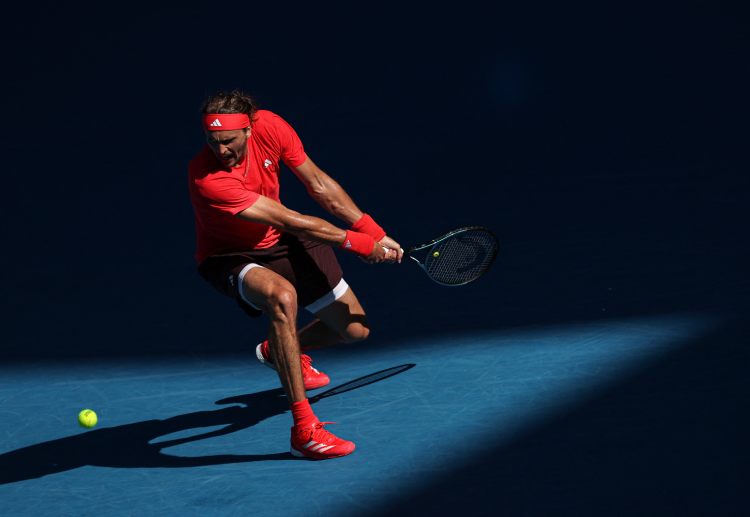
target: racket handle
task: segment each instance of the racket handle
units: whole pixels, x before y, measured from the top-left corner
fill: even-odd
[[[390,250],[391,252],[391,248],[389,248],[381,244],[381,245],[387,254]],[[405,253],[402,247],[401,249],[402,255],[405,254]]]

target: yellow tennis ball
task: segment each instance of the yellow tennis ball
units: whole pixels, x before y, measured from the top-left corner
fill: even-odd
[[[433,257],[437,258],[439,255],[440,254],[439,251],[434,251],[432,255],[433,255]]]
[[[83,427],[88,428],[92,428],[97,424],[98,420],[97,414],[92,410],[88,409],[84,409],[79,413],[78,418],[79,424]]]

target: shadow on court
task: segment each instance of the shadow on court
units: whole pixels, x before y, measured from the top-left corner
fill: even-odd
[[[77,435],[37,444],[0,455],[0,485],[44,476],[85,466],[128,468],[179,468],[234,463],[277,460],[306,460],[291,456],[288,452],[256,455],[235,455],[229,454],[192,457],[183,457],[164,454],[163,449],[182,444],[233,433],[253,426],[271,417],[285,413],[289,410],[287,400],[281,388],[237,396],[220,400],[215,404],[238,404],[242,405],[210,411],[201,411],[180,415],[163,420],[151,420],[91,431]],[[312,404],[322,399],[366,386],[411,369],[416,365],[412,363],[381,370],[337,386],[310,398]],[[221,429],[186,437],[154,442],[157,438],[178,432],[224,425]]]
[[[281,388],[225,400],[217,403],[242,403],[244,407],[235,406],[213,411],[201,411],[177,416],[163,420],[151,420],[96,430],[34,445],[0,455],[0,483],[9,483],[48,475],[90,465],[95,466],[129,468],[146,468],[187,467],[268,460],[293,459],[288,453],[260,455],[219,455],[196,457],[181,457],[165,454],[162,450],[168,447],[231,433],[247,428],[275,415],[281,414],[289,409]],[[153,443],[149,442],[174,432],[224,425],[222,429],[185,438]]]
[[[378,515],[574,515],[578,516],[649,515],[747,515],[750,505],[747,489],[750,448],[746,439],[750,434],[750,395],[747,388],[747,366],[750,362],[750,323],[745,319],[726,322],[723,328],[686,343],[658,362],[615,385],[519,434],[512,442],[498,444],[488,443],[482,452],[416,488],[397,501],[378,509]]]

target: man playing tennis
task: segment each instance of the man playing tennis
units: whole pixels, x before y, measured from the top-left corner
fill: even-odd
[[[270,319],[269,337],[255,348],[260,362],[276,370],[290,403],[294,424],[291,430],[291,454],[323,460],[352,453],[356,445],[327,432],[310,407],[305,390],[319,388],[330,382],[328,376],[312,367],[310,357],[299,350],[366,339],[370,331],[362,306],[343,278],[342,271],[333,251],[334,246],[356,254],[369,263],[400,262],[404,251],[370,216],[362,212],[338,183],[324,172],[308,157],[296,132],[285,120],[270,111],[258,110],[253,100],[240,91],[211,95],[203,105],[203,122],[207,143],[189,164],[189,189],[195,217],[197,243],[196,258],[200,274],[222,293],[235,299],[247,315],[258,316],[264,311]],[[329,213],[346,223],[348,230],[341,229],[322,219],[293,211],[281,204],[279,194],[279,160],[284,162],[302,182],[313,199]],[[296,329],[298,305],[315,314],[315,320],[300,330]]]

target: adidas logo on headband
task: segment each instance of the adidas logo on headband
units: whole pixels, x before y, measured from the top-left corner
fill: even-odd
[[[225,131],[241,129],[246,129],[251,126],[251,122],[247,114],[242,113],[230,114],[207,113],[202,118],[202,123],[205,130],[212,131]]]

